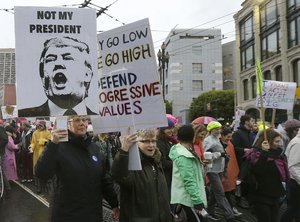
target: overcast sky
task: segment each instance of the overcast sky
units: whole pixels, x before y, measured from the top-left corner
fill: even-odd
[[[97,31],[106,31],[110,29],[122,26],[122,23],[128,24],[135,21],[145,18],[149,18],[152,31],[153,42],[156,49],[160,46],[162,42],[167,36],[170,30],[176,26],[176,28],[216,28],[221,29],[225,38],[224,43],[235,39],[234,23],[233,16],[237,11],[241,9],[241,5],[244,0],[92,0],[91,3],[98,6],[105,7],[113,3],[106,12],[108,15],[102,14],[97,20]],[[83,3],[85,0],[11,0],[7,1],[1,0],[0,5],[0,48],[15,48],[14,27],[14,14],[2,10],[5,9],[11,9],[15,6],[52,6],[75,5]],[[91,6],[95,8],[96,6]]]

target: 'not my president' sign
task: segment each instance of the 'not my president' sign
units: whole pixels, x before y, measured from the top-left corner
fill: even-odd
[[[96,18],[96,11],[93,9],[85,9],[58,7],[21,7],[15,7],[16,62],[17,84],[17,105],[19,117],[53,116],[98,114],[98,88],[97,51]]]
[[[163,126],[167,125],[165,110],[162,97],[157,67],[149,23],[148,19],[144,19],[128,25],[99,34],[98,35],[98,44],[100,51],[100,62],[99,95],[99,116],[94,116],[92,120],[95,132],[106,132],[122,130],[129,126],[133,126],[137,129]]]

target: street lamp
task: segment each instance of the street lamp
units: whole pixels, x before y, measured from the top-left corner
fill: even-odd
[[[159,50],[157,54],[159,64],[160,80],[160,81],[162,85],[162,90],[163,98],[165,101],[165,71],[166,73],[168,72],[169,56],[168,52],[165,52],[166,46],[164,42],[163,42],[160,49]]]

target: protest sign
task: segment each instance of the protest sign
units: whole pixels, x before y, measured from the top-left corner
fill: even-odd
[[[99,116],[93,116],[92,121],[95,133],[103,132],[120,131],[124,130],[129,126],[134,126],[135,131],[136,129],[166,126],[167,122],[157,67],[155,54],[148,19],[144,19],[125,26],[98,34],[98,42],[100,53],[100,59],[99,100]]]
[[[244,114],[245,116],[245,110],[239,109],[237,107],[235,114],[234,127],[234,131],[238,131],[237,130],[240,125],[240,119]]]
[[[293,108],[295,97],[296,83],[294,82],[282,82],[278,81],[264,80],[263,83],[262,91],[263,105],[264,108],[283,109],[288,110],[292,110]],[[257,107],[261,106],[260,98],[258,97],[257,96],[256,103]]]
[[[96,11],[92,9],[60,8],[56,7],[15,7],[15,22],[16,56],[17,96],[18,113],[19,117],[54,116],[96,114],[98,109],[98,83],[98,73],[96,23]]]
[[[2,116],[3,120],[4,119],[16,118],[17,116],[17,107],[14,105],[10,105],[8,106],[1,106]]]

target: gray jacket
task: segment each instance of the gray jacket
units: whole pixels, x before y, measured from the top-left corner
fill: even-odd
[[[212,167],[210,168],[207,167],[206,170],[207,173],[213,172],[216,173],[220,173],[224,171],[225,165],[225,158],[223,157],[221,157],[221,153],[225,152],[224,151],[224,149],[221,143],[220,142],[219,138],[212,135],[210,135],[204,139],[203,143],[204,151],[207,152],[212,152],[213,154],[213,158]]]
[[[286,149],[285,153],[287,157],[289,172],[290,170],[291,178],[294,179],[300,186],[300,130],[299,130],[296,136],[291,140]]]

